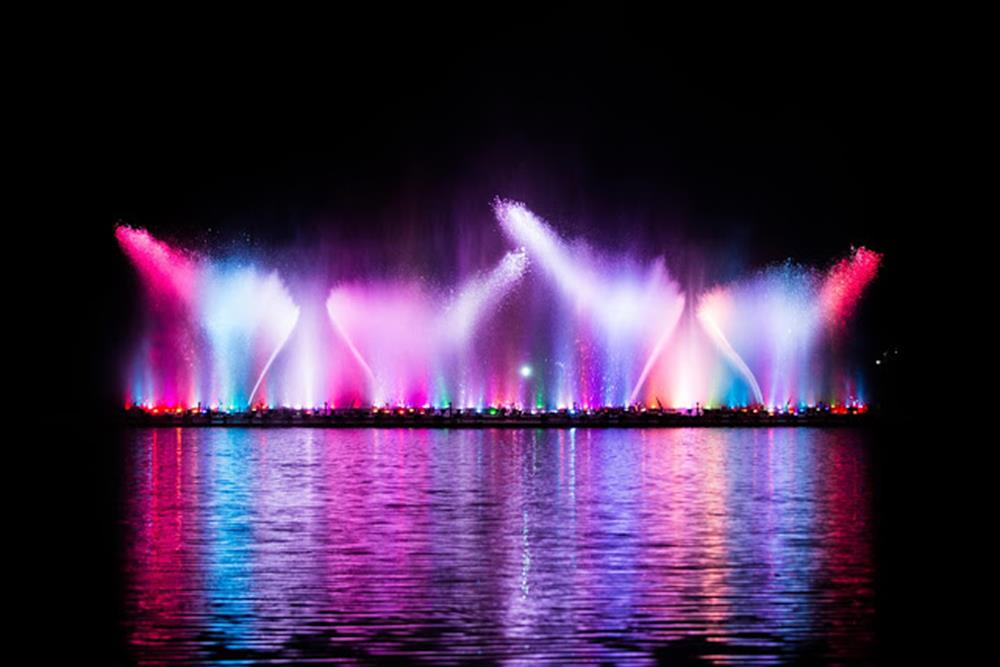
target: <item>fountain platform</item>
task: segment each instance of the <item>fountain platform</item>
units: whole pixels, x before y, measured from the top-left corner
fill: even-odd
[[[709,427],[851,426],[869,423],[875,416],[865,408],[838,408],[771,411],[758,409],[706,409],[686,410],[606,408],[595,410],[524,411],[507,409],[474,410],[409,408],[318,410],[275,409],[232,411],[210,410],[166,410],[131,408],[124,412],[125,423],[136,426],[287,428],[291,427],[352,428],[567,428],[577,427],[598,428]]]

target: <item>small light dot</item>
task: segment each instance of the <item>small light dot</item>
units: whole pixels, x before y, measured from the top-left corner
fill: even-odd
[[[532,369],[530,365],[523,365],[520,369],[521,376],[526,378],[531,376],[532,372]]]

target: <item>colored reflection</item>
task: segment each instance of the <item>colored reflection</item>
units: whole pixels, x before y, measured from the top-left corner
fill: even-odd
[[[368,430],[162,429],[131,431],[127,494],[125,623],[130,650],[139,663],[263,663],[404,658],[432,661],[602,661],[643,663],[697,656],[714,663],[784,663],[805,657],[837,662],[871,658],[875,639],[868,436],[859,431],[802,429],[521,430]]]

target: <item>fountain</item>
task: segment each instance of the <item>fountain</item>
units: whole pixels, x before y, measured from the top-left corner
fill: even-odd
[[[622,256],[564,237],[522,203],[497,199],[493,207],[499,226],[496,261],[446,285],[415,276],[389,279],[359,276],[324,287],[316,280],[288,279],[258,256],[219,256],[176,247],[140,229],[119,225],[115,236],[136,270],[143,287],[143,332],[128,348],[125,407],[148,415],[257,414],[280,411],[329,416],[351,411],[357,421],[363,415],[500,415],[508,419],[551,414],[567,419],[593,414],[703,416],[721,410],[727,414],[786,415],[866,411],[855,368],[842,349],[863,290],[876,276],[882,255],[859,247],[825,271],[788,261],[694,294],[671,275],[664,259]]]

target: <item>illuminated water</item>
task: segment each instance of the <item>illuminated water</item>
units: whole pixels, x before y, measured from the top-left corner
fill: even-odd
[[[350,247],[320,263],[301,259],[283,262],[300,270],[281,274],[264,253],[246,248],[232,255],[208,255],[168,243],[141,229],[117,226],[116,238],[135,268],[142,284],[141,336],[120,348],[128,355],[122,386],[123,406],[155,411],[210,407],[232,411],[255,407],[422,407],[554,409],[634,405],[686,408],[704,406],[804,408],[816,404],[864,406],[866,365],[851,357],[849,342],[858,338],[850,317],[881,263],[881,253],[861,247],[826,269],[787,262],[764,268],[731,284],[682,284],[672,277],[663,257],[616,256],[581,239],[571,242],[520,203],[497,200],[493,212],[511,246],[490,265],[479,261],[505,247],[492,233],[477,254],[463,239],[463,251],[436,262],[448,277],[434,281],[412,269],[401,252],[398,277],[387,281],[384,266],[325,275],[324,266],[354,266]]]
[[[871,661],[876,642],[870,437],[862,431],[797,429],[527,430],[523,431],[158,429],[129,431],[123,530],[123,630],[129,653],[142,663],[368,662],[396,657],[428,662],[505,661],[655,662],[698,656],[717,663],[785,663],[805,659]]]

